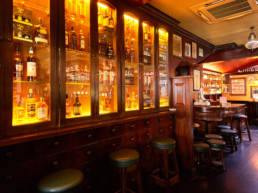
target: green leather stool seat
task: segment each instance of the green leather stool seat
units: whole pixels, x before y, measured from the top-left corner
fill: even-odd
[[[209,143],[211,148],[213,149],[211,150],[215,150],[222,151],[220,150],[224,149],[225,145],[226,145],[225,141],[216,139],[211,139],[206,141],[208,142],[206,143]]]
[[[197,152],[205,152],[209,151],[209,147],[210,148],[208,144],[206,143],[195,143],[194,146],[194,150]]]
[[[159,137],[152,139],[151,144],[153,147],[161,150],[169,150],[174,149],[176,145],[176,141],[175,140],[171,138],[162,137]]]
[[[222,139],[222,136],[215,134],[206,134],[205,137],[207,139]]]
[[[82,182],[84,177],[83,173],[79,170],[70,168],[71,169],[65,169],[51,174],[42,178],[39,183],[38,186],[38,188],[39,192],[44,193],[64,193],[69,191],[79,186]]]
[[[231,129],[231,127],[227,125],[218,125],[217,128],[222,129]]]
[[[139,154],[136,150],[132,149],[120,149],[120,150],[110,153],[109,157],[113,164],[118,167],[125,168],[130,167],[134,165],[138,162],[139,158]]]
[[[243,118],[247,119],[247,115],[239,113],[235,114],[232,116],[235,118]]]
[[[222,135],[235,135],[238,133],[234,130],[230,129],[222,129],[221,132]]]

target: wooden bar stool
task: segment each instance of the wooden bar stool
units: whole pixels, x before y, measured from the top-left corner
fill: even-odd
[[[73,193],[77,192],[79,187],[82,182],[84,177],[83,173],[79,170],[75,169],[64,169],[44,177],[39,181],[38,186],[38,191],[41,193]]]
[[[207,140],[207,142],[210,146],[212,152],[216,153],[217,155],[213,161],[212,159],[212,163],[215,165],[221,165],[224,171],[226,170],[226,168],[225,164],[223,151],[226,144],[223,140],[211,139],[209,140]],[[213,157],[212,158],[213,160]]]
[[[237,132],[235,130],[229,129],[221,129],[221,135],[223,136],[227,146],[229,146],[231,148],[231,152],[237,151],[237,145],[236,140]]]
[[[202,162],[202,161],[207,162],[204,158],[206,156],[208,159],[207,158],[209,165],[211,161],[211,155],[210,148],[209,144],[205,143],[195,143],[193,147],[194,147],[195,156],[197,168],[199,169]]]
[[[125,193],[128,192],[132,193],[135,191],[133,191],[127,187],[127,169],[131,167],[136,166],[139,161],[139,154],[136,150],[132,149],[120,149],[120,150],[110,153],[109,157],[111,161],[114,166],[120,168],[121,172],[121,192],[119,189],[117,192]],[[138,191],[139,193],[143,193],[140,171],[139,167],[137,167],[137,175],[138,187]]]
[[[234,114],[232,118],[232,123],[231,123],[232,125],[235,120],[237,121],[237,127],[240,140],[241,143],[242,141],[242,134],[246,134],[242,131],[242,123],[245,123],[247,131],[248,137],[249,137],[249,141],[252,141],[251,136],[250,129],[248,121],[248,117],[247,115],[238,113],[239,114]]]
[[[196,122],[194,124],[193,122],[194,134],[194,140],[198,140],[203,138],[201,136],[200,134],[200,130],[199,132],[200,128],[200,124]]]
[[[221,140],[224,138],[220,135],[214,134],[206,134],[205,137],[206,140],[212,139],[216,139]]]
[[[221,133],[221,130],[224,129],[231,129],[231,126],[225,125],[217,125],[217,133]]]
[[[168,188],[168,187],[172,186],[178,182],[179,182],[179,170],[175,150],[176,142],[175,140],[171,138],[162,137],[158,137],[153,139],[152,138],[151,143],[152,147],[162,154],[163,168],[162,167],[160,168],[154,169],[151,175],[151,176],[154,180],[156,184],[164,188]],[[174,168],[175,166],[175,171],[173,171],[169,170],[168,162],[169,158],[169,154],[172,154],[173,162]]]

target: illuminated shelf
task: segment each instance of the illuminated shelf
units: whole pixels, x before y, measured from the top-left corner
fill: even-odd
[[[84,86],[90,86],[90,83],[86,83],[74,82],[66,82],[66,85],[84,85],[82,86],[86,85]]]
[[[84,117],[88,117],[92,115],[90,114],[92,113],[88,112],[86,113],[85,113],[81,115],[72,115],[68,117],[66,117],[66,119],[79,118]]]
[[[13,22],[14,22],[26,25],[30,26],[34,26],[32,25],[34,24],[26,22],[14,19],[13,18]]]
[[[48,120],[44,120],[42,121],[35,119],[30,120],[26,118],[24,118],[24,119],[19,121],[17,120],[13,120],[12,123],[13,126],[26,125],[40,123],[50,121]]]
[[[116,113],[110,110],[100,110],[99,113],[101,115],[109,114],[112,113]]]
[[[75,55],[78,56],[89,56],[90,53],[86,51],[82,51],[69,48],[66,48],[66,53],[69,54]]]
[[[140,109],[138,108],[126,108],[126,111],[138,111]]]
[[[49,82],[37,81],[30,81],[18,80],[14,80],[13,83],[20,84],[18,83],[23,84],[49,84]]]
[[[21,38],[16,36],[12,37],[15,39],[13,40],[18,40],[27,42],[32,43],[33,43],[33,40],[31,39]]]

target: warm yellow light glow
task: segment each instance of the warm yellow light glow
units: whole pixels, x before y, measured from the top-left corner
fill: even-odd
[[[108,7],[108,6],[102,3],[98,2],[98,6],[100,6],[102,8],[107,9]]]
[[[165,98],[164,96],[164,98],[160,98],[160,107],[168,107],[169,106],[169,102],[168,97]]]
[[[12,124],[12,126],[26,125],[31,124],[40,123],[45,122],[50,120],[45,120],[41,121],[35,118],[35,119],[22,118],[24,119],[20,120],[13,119]]]
[[[143,22],[142,24],[144,28],[146,26],[149,24],[147,24]]]
[[[138,23],[138,20],[132,17],[125,14],[124,13],[124,18],[131,20],[137,23]]]
[[[86,117],[91,115],[91,112],[90,111],[86,111],[84,112],[80,115],[73,115],[73,114],[70,116],[66,116],[67,119],[74,118]]]
[[[133,107],[135,108],[126,108],[126,111],[135,111],[140,109],[137,107]]]
[[[159,33],[162,34],[167,35],[169,33],[163,29],[159,29]]]

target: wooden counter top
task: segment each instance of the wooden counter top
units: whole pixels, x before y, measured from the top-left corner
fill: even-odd
[[[213,109],[217,110],[222,109],[230,109],[237,108],[241,108],[245,106],[245,104],[238,104],[228,103],[231,105],[225,106],[215,105],[217,106],[212,105],[208,106],[209,105],[194,105],[194,108],[198,108]]]

